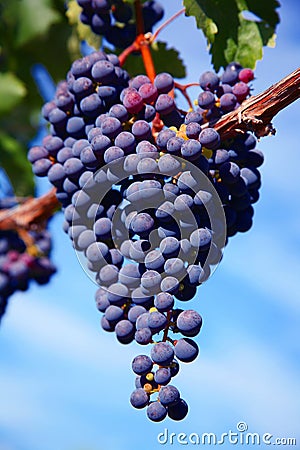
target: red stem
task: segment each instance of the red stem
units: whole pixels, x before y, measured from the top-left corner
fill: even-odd
[[[188,94],[187,93],[187,88],[191,86],[199,86],[199,84],[197,83],[192,83],[185,85],[183,85],[179,83],[175,82],[175,88],[179,90],[185,98],[187,101],[190,108],[193,109],[193,105],[194,106]]]
[[[176,13],[163,23],[155,32],[150,39],[150,43],[154,42],[161,31],[173,21],[179,16],[185,12],[185,8],[182,8],[181,10]]]
[[[152,83],[156,75],[155,69],[152,56],[149,45],[149,41],[145,38],[144,33],[144,24],[142,12],[142,6],[140,0],[135,0],[136,24],[137,22],[137,34],[136,43],[141,53],[146,73]]]
[[[125,49],[124,50],[119,56],[120,65],[123,66],[128,56],[132,53],[139,50],[139,46],[135,40],[130,46]]]

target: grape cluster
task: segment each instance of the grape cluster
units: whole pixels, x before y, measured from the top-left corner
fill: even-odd
[[[122,0],[77,0],[78,5],[82,8],[80,15],[80,21],[85,24],[90,26],[92,30],[95,34],[104,36],[107,41],[114,46],[121,49],[125,48],[132,44],[136,37],[136,26],[134,18],[134,9],[132,4]],[[163,18],[164,12],[163,8],[159,3],[153,0],[149,0],[142,4],[142,13],[145,33],[151,32],[154,25]]]
[[[195,110],[185,113],[178,108],[172,94],[174,83],[172,76],[166,73],[158,74],[152,83],[146,75],[140,75],[131,79],[120,66],[116,56],[99,51],[74,62],[66,80],[58,85],[55,99],[44,106],[43,115],[50,123],[50,132],[41,145],[31,148],[28,155],[36,175],[46,176],[57,189],[57,196],[63,206],[65,231],[69,236],[85,270],[99,286],[95,296],[97,308],[102,314],[101,325],[104,330],[115,333],[118,341],[124,344],[134,341],[141,345],[152,344],[151,355],[137,355],[132,364],[133,372],[137,375],[136,388],[130,399],[132,405],[139,409],[147,406],[147,416],[154,421],[162,420],[167,416],[178,421],[187,414],[188,407],[176,387],[169,383],[179,370],[179,361],[186,363],[194,360],[199,352],[198,345],[193,339],[201,330],[202,318],[196,311],[181,308],[183,302],[190,300],[195,296],[197,287],[209,278],[211,271],[219,262],[228,239],[236,233],[246,231],[252,226],[253,204],[258,200],[261,181],[258,168],[263,162],[263,154],[255,148],[256,140],[249,132],[224,142],[213,126],[214,121],[235,108],[249,96],[253,72],[235,63],[228,65],[221,77],[209,71],[202,74],[199,83],[201,89]],[[158,114],[165,126],[154,138],[151,123]]]
[[[85,183],[71,204],[65,210],[66,228],[76,250],[85,254],[81,261],[86,270],[92,273],[100,286],[95,297],[98,310],[103,313],[101,324],[105,331],[114,332],[119,342],[127,345],[134,340],[141,345],[146,345],[160,339],[151,352],[151,362],[169,373],[174,365],[180,368],[174,357],[183,362],[193,361],[199,352],[197,344],[190,338],[197,335],[201,327],[202,319],[196,311],[175,308],[175,301],[188,301],[194,297],[197,287],[209,277],[211,265],[217,264],[221,257],[221,249],[225,242],[225,225],[218,231],[216,218],[222,219],[222,205],[215,202],[202,171],[203,181],[199,177],[198,169],[187,161],[172,155],[158,153],[155,144],[147,144],[148,152],[134,152],[114,160],[93,174],[86,172],[84,178]],[[168,412],[170,418],[183,418],[187,411],[186,403],[179,396],[172,402],[167,399],[167,389],[163,398],[159,388],[168,382],[162,378],[162,370],[157,373],[139,373],[132,365],[135,373],[145,375],[146,385],[139,389],[147,389],[147,415],[152,420],[162,420]],[[131,398],[132,405],[141,408],[136,398],[140,391],[134,392]],[[152,406],[151,395],[158,393],[159,402]],[[181,333],[184,337],[176,340],[177,333]],[[157,417],[156,407],[160,409],[161,416]],[[181,173],[180,177],[176,180],[176,174]],[[164,409],[160,408],[164,401]],[[174,339],[169,336],[174,333]]]
[[[51,240],[50,233],[44,229],[42,230],[30,231],[27,236],[31,244],[26,245],[23,239],[19,236],[17,232],[11,230],[7,231],[0,231],[0,321],[4,314],[7,306],[9,297],[18,290],[24,291],[28,289],[30,280],[35,280],[39,285],[47,284],[51,276],[57,271],[49,258],[51,250]],[[8,209],[16,207],[17,203],[13,200],[9,199],[1,199],[0,204],[0,209]]]
[[[186,415],[188,411],[187,403],[181,398],[178,389],[170,383],[173,377],[175,377],[179,371],[179,364],[177,359],[183,362],[191,362],[197,357],[199,350],[196,342],[189,338],[198,335],[202,325],[202,318],[195,310],[182,310],[172,309],[168,316],[171,331],[176,332],[181,332],[185,337],[178,340],[162,341],[154,343],[151,352],[151,357],[144,355],[138,355],[132,362],[132,369],[137,376],[135,384],[136,389],[133,392],[130,398],[131,405],[139,409],[147,406],[147,415],[150,420],[157,422],[161,421],[167,416],[174,420],[182,420]],[[170,299],[166,293],[162,293],[157,296],[159,305],[165,304],[161,307],[160,311],[170,310],[172,306]],[[149,314],[148,321],[145,317],[144,312],[140,317],[142,322],[146,323],[148,327],[154,322],[158,322],[158,317],[152,318],[152,314],[158,316],[159,312],[155,312]],[[156,399],[150,400],[153,393]],[[147,330],[147,328],[143,328],[140,330]]]

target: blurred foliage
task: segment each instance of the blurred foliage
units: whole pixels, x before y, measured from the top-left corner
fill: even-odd
[[[26,157],[29,142],[35,134],[39,123],[39,112],[43,102],[31,74],[32,66],[37,63],[44,64],[53,78],[56,82],[64,78],[71,63],[71,59],[67,44],[72,31],[65,16],[64,2],[60,0],[2,0],[0,8],[0,93],[1,97],[0,118],[0,127],[3,132],[0,136],[0,152],[7,155],[7,140],[9,136],[9,149],[14,145],[17,151],[10,153],[10,158],[2,157],[1,161],[7,173],[12,174],[15,167],[23,168],[17,172],[18,176],[11,179],[16,195],[28,195],[33,193],[34,185],[31,167]]]

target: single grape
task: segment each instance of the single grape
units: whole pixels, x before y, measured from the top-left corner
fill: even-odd
[[[152,360],[146,355],[138,355],[133,359],[132,364],[132,371],[138,375],[142,375],[146,374],[152,370],[153,364]]]
[[[125,154],[131,153],[135,148],[135,138],[133,134],[129,132],[125,131],[122,131],[115,139],[115,146],[119,147],[123,150]]]
[[[158,422],[163,421],[167,414],[167,410],[160,402],[156,401],[151,403],[150,404],[147,409],[147,415],[149,419],[155,422]]]
[[[158,385],[167,385],[170,381],[172,377],[170,368],[166,367],[161,367],[155,372],[154,379]]]
[[[125,302],[128,297],[129,292],[127,287],[118,283],[114,283],[108,287],[108,301],[113,304],[117,305],[121,305]]]
[[[136,76],[130,80],[130,87],[136,89],[134,90],[139,90],[141,86],[145,85],[150,83],[150,79],[145,75],[138,75]]]
[[[202,318],[198,313],[197,311],[191,310],[186,310],[182,312],[181,312],[177,318],[177,326],[179,330],[184,336],[188,336],[191,337],[196,336],[199,332],[201,328],[202,324]]]
[[[151,134],[151,128],[148,122],[144,120],[138,120],[133,124],[132,129],[132,133],[138,141],[145,140],[150,140],[152,135]]]
[[[112,264],[108,264],[101,268],[100,272],[99,273],[99,280],[101,281],[101,285],[108,286],[118,281],[118,276],[119,272],[118,268],[114,265]]]
[[[115,327],[115,330],[118,341],[124,344],[127,344],[131,342],[134,338],[135,333],[135,329],[134,325],[128,320],[124,319],[118,322]]]
[[[50,160],[45,158],[40,158],[33,163],[33,167],[32,168],[33,172],[36,176],[43,177],[47,175],[50,168],[51,168],[52,164]]]
[[[149,344],[152,340],[152,332],[149,327],[146,327],[139,329],[135,332],[135,336],[134,338],[137,343],[141,345],[145,345]]]
[[[197,140],[202,129],[199,123],[195,122],[189,122],[186,126],[186,134],[189,139],[195,139]]]
[[[122,319],[123,319],[124,315],[124,313],[123,309],[117,306],[113,305],[109,305],[105,311],[105,315],[104,316],[110,323],[110,324],[114,325]]]
[[[233,111],[237,103],[237,97],[232,93],[226,93],[220,96],[220,105],[221,109],[225,112]]]
[[[132,263],[129,263],[122,267],[119,272],[119,283],[123,284],[126,286],[133,288],[133,287],[137,287],[139,285],[140,279],[141,276],[137,265]]]
[[[133,114],[137,114],[138,113],[142,110],[144,103],[142,96],[139,94],[137,90],[133,89],[132,89],[125,94],[123,100],[122,99],[123,104],[129,113]]]
[[[209,91],[203,91],[205,92],[201,92],[198,97],[198,105],[202,108],[206,110],[211,108],[214,106],[215,102],[215,97],[213,93]]]
[[[155,270],[146,270],[142,275],[141,280],[140,280],[142,292],[144,291],[146,293],[152,295],[156,294],[159,290],[161,282],[162,279],[160,273]]]
[[[161,156],[158,161],[158,167],[161,173],[165,175],[173,176],[177,174],[180,170],[181,166],[181,163],[176,159],[167,153],[166,155]]]
[[[175,277],[171,276],[166,276],[162,281],[160,287],[162,292],[167,292],[171,294],[175,294],[178,291],[179,287],[179,283],[177,279]]]
[[[159,94],[168,94],[174,87],[174,80],[172,76],[168,73],[161,73],[157,75],[156,76],[154,80],[154,86],[156,87]]]
[[[204,130],[200,133],[199,140],[200,141],[198,141],[194,139],[190,139],[184,142],[181,147],[181,156],[189,161],[194,161],[198,159],[200,155],[201,155],[203,142],[201,142],[200,137]]]
[[[202,146],[203,146],[209,149],[216,149],[217,147],[220,143],[220,136],[218,132],[212,128],[204,128],[206,129],[202,130],[199,136],[199,140]]]
[[[160,94],[157,99],[155,104],[155,108],[157,112],[163,116],[166,115],[170,114],[176,107],[175,103],[173,98],[167,94]]]
[[[149,400],[149,396],[145,391],[143,388],[138,388],[131,394],[130,401],[131,405],[136,408],[139,409],[143,408],[148,404]]]
[[[147,269],[157,271],[159,272],[163,268],[165,261],[165,260],[162,254],[159,250],[152,250],[146,255],[145,260],[145,265]]]
[[[160,313],[161,312],[166,312],[172,309],[174,305],[174,300],[173,296],[169,293],[165,292],[160,292],[156,297],[154,301],[154,305]]]
[[[180,394],[178,390],[175,386],[169,385],[162,387],[159,392],[159,399],[162,405],[165,406],[169,407],[174,405],[180,401]]]
[[[173,420],[177,420],[175,421],[182,420],[186,417],[186,416],[188,412],[188,406],[186,402],[182,399],[180,399],[179,402],[174,405],[169,406],[168,409],[168,416]]]
[[[236,97],[238,102],[240,103],[244,101],[249,94],[250,92],[249,86],[245,83],[241,81],[240,81],[233,86],[233,90],[232,91],[233,93]]]
[[[148,326],[153,334],[158,332],[164,329],[167,323],[167,319],[166,319],[165,315],[160,312],[156,311],[150,312],[150,313],[148,317]]]
[[[196,343],[192,339],[188,338],[182,338],[177,341],[175,345],[175,355],[180,361],[187,362],[191,362],[197,358],[199,351],[199,349]]]
[[[201,88],[205,91],[209,90],[210,91],[214,92],[215,88],[216,90],[218,86],[220,81],[218,76],[213,72],[209,71],[205,71],[207,72],[202,73],[200,77],[199,83]]]
[[[174,357],[174,351],[171,345],[167,342],[158,342],[152,347],[151,352],[151,357],[154,363],[156,363],[160,365],[161,366],[166,366],[171,363]]]
[[[254,79],[254,73],[251,69],[247,68],[243,68],[245,69],[240,70],[238,76],[239,80],[245,83],[248,83]]]

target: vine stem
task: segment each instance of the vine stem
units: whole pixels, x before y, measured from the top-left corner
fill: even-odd
[[[214,128],[219,132],[222,139],[226,139],[245,132],[250,131],[254,132],[257,137],[267,136],[275,132],[272,126],[271,121],[275,115],[295,101],[300,98],[300,68],[299,68],[261,93],[251,97],[247,100],[236,110],[225,115],[214,124]],[[54,188],[42,197],[29,199],[17,207],[0,211],[0,230],[8,230],[29,229],[32,225],[41,223],[51,217],[55,211],[59,209],[60,205],[55,194],[55,188]]]
[[[168,311],[167,314],[167,324],[164,330],[162,341],[164,342],[166,341],[168,337],[168,333],[170,325],[172,315],[172,311]]]
[[[53,188],[47,193],[39,198],[29,198],[22,205],[9,209],[3,209],[0,213],[0,230],[29,230],[34,225],[38,225],[48,220],[54,213],[54,212],[60,208],[60,204],[55,195],[57,189]]]
[[[189,108],[193,109],[193,103],[190,97],[187,92],[187,88],[191,87],[192,86],[198,86],[199,88],[199,84],[197,83],[191,83],[184,85],[181,84],[177,82],[175,82],[174,85],[174,87],[180,91],[187,101],[189,106]]]
[[[152,83],[156,75],[155,69],[151,52],[149,44],[149,40],[145,38],[144,26],[144,22],[143,18],[141,0],[135,0],[135,9],[136,17],[137,31],[137,35],[136,42],[141,53],[146,73]]]
[[[119,56],[118,58],[119,58],[120,65],[123,66],[128,56],[132,53],[136,51],[139,51],[139,46],[137,42],[135,40],[132,44],[125,49],[124,50]]]
[[[119,59],[121,66],[123,66],[128,56],[132,53],[136,51],[140,51],[142,58],[146,74],[153,83],[156,73],[152,56],[150,49],[150,43],[149,39],[145,36],[144,29],[144,24],[142,12],[142,6],[140,0],[135,0],[134,6],[135,6],[136,19],[137,29],[137,36],[134,42],[128,47],[119,55]]]
[[[243,102],[239,108],[225,115],[214,124],[214,128],[218,131],[222,138],[226,139],[247,131],[252,131],[258,138],[276,133],[271,122],[275,115],[295,101],[300,98],[300,67],[287,76],[258,95],[252,96]]]
[[[148,41],[143,34],[139,34],[134,42],[122,52],[119,56],[120,65],[123,66],[128,56],[133,52],[140,51],[143,61],[146,73],[152,83],[156,75],[154,64]]]
[[[163,23],[163,24],[158,27],[154,34],[150,37],[149,42],[150,44],[155,41],[158,36],[162,30],[178,17],[182,14],[185,13],[185,8],[183,8],[177,12]]]

